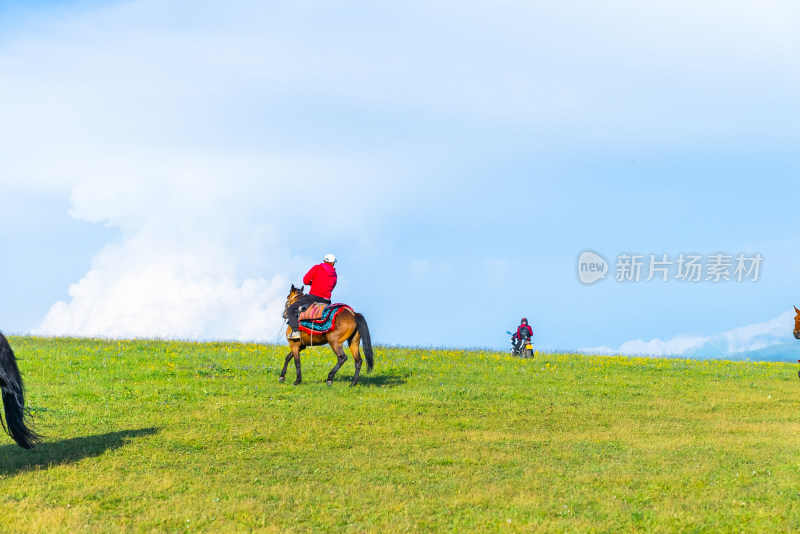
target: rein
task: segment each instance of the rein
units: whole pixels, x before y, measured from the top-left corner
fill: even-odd
[[[280,325],[275,337],[273,339],[277,342],[281,333],[281,330],[283,330],[284,326],[287,325],[288,321],[288,319],[287,319],[283,321],[281,325]]]

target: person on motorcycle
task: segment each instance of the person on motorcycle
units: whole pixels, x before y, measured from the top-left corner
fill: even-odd
[[[290,340],[298,340],[302,338],[299,329],[298,310],[301,306],[306,307],[315,303],[321,303],[330,304],[332,291],[337,283],[337,274],[334,266],[336,259],[333,254],[327,254],[324,258],[323,263],[313,266],[306,274],[303,279],[303,283],[310,286],[309,292],[301,297],[287,308],[287,318],[292,331],[289,337]]]
[[[533,333],[531,328],[528,322],[527,318],[522,318],[520,324],[512,338],[512,342],[514,345],[514,351],[518,352],[521,345],[524,339],[528,339],[532,338]]]

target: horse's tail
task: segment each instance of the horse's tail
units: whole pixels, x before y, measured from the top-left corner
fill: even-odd
[[[26,426],[25,419],[26,413],[24,403],[23,382],[17,365],[15,356],[5,337],[0,332],[0,387],[4,408],[5,418],[0,417],[0,422],[5,430],[19,446],[29,450],[42,438]]]
[[[373,369],[374,361],[370,335],[366,320],[363,315],[359,313],[355,313],[355,317],[357,326],[357,330],[360,335],[367,363],[367,370],[370,371]]]

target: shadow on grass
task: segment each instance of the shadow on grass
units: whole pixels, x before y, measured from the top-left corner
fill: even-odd
[[[53,466],[67,464],[79,461],[86,458],[98,456],[107,451],[122,447],[135,438],[156,434],[161,429],[157,428],[144,428],[140,429],[120,431],[97,435],[73,438],[59,441],[41,443],[35,448],[31,450],[24,450],[15,445],[8,445],[0,446],[0,476],[14,475],[20,472],[32,469],[45,469]]]
[[[405,385],[411,372],[395,372],[367,373],[363,367],[359,379],[358,387],[383,387],[390,388]],[[339,372],[334,379],[335,382],[352,382],[353,377],[352,373],[348,374]]]

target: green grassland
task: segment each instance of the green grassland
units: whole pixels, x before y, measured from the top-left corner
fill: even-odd
[[[309,531],[598,532],[772,532],[800,530],[800,384],[796,365],[784,364],[543,354],[524,360],[493,352],[376,347],[375,370],[352,389],[353,361],[346,363],[330,388],[323,382],[335,359],[327,346],[303,352],[303,384],[293,388],[294,369],[291,364],[286,383],[277,382],[286,347],[253,344],[91,340],[12,337],[37,430],[47,438],[35,451],[21,450],[7,437],[0,443],[0,532],[305,532]]]

